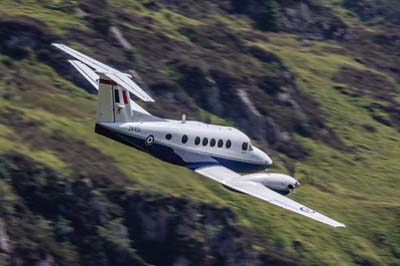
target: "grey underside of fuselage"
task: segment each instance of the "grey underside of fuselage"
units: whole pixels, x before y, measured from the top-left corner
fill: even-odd
[[[146,145],[145,140],[140,138],[118,132],[100,124],[96,124],[95,132],[119,142],[130,146],[145,152],[159,159],[170,163],[187,167],[191,169],[195,169],[207,165],[222,165],[236,172],[253,172],[265,169],[265,166],[223,158],[216,156],[209,156],[181,150],[175,150],[172,148],[161,144],[156,141],[151,145]]]

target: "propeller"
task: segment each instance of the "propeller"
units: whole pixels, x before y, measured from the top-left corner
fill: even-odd
[[[300,186],[301,185],[300,182],[296,181],[297,182],[293,184],[289,184],[288,187],[291,192],[295,190],[294,189]]]
[[[290,174],[296,181],[297,182],[293,184],[289,184],[288,186],[288,190],[289,189],[291,193],[294,193],[296,188],[300,186],[301,185],[300,182],[297,181],[295,177],[296,173],[296,166],[300,165],[301,163],[296,162],[290,165],[292,166],[288,169],[290,173]]]

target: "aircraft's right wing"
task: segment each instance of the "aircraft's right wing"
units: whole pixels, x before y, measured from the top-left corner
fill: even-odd
[[[345,227],[345,225],[317,212],[286,197],[270,189],[259,183],[248,181],[244,181],[240,178],[241,175],[226,168],[220,165],[212,165],[200,167],[194,170],[196,172],[212,179],[236,191],[244,193],[268,202],[272,204],[283,208],[302,215],[334,227]]]
[[[70,62],[91,84],[97,88],[98,88],[97,80],[102,78],[109,79],[113,81],[122,87],[126,89],[136,96],[142,100],[146,102],[154,102],[154,99],[151,97],[132,80],[131,81],[132,76],[126,73],[121,72],[96,60],[85,55],[65,45],[61,44],[57,44],[53,43],[53,47],[54,46],[68,54],[77,60],[70,60]],[[95,75],[101,76],[96,80],[96,84],[94,84],[94,79]]]
[[[329,225],[335,227],[345,227],[345,225],[317,212],[290,199],[266,187],[259,183],[251,182],[236,182],[232,181],[224,184],[229,187],[235,190],[245,193],[263,200],[275,205],[291,211],[305,216],[318,221]]]

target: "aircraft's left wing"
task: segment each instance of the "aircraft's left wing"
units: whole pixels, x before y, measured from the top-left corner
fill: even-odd
[[[241,176],[241,175],[227,168],[220,165],[212,165],[208,166],[200,167],[194,170],[194,171],[198,173],[222,184],[224,184],[230,180],[231,180],[236,177],[236,178]]]
[[[329,225],[335,227],[346,227],[343,223],[338,222],[305,206],[298,203],[262,185],[262,184],[250,181],[243,181],[243,179],[238,179],[241,175],[222,166],[218,165],[214,165],[210,166],[206,166],[195,169],[196,172],[212,179],[232,189],[258,198],[280,207]]]

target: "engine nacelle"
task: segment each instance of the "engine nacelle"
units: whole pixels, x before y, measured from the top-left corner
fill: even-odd
[[[254,182],[259,183],[281,194],[286,195],[293,191],[294,189],[300,185],[300,183],[295,179],[294,178],[287,175],[274,173],[255,173],[257,174],[252,174],[241,177],[244,178],[246,181],[250,181]]]

